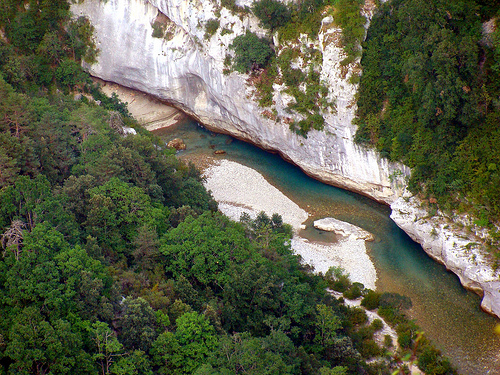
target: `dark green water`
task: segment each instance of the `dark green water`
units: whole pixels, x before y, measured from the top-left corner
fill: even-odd
[[[225,135],[216,135],[198,126],[193,121],[184,124],[154,132],[167,141],[176,137],[183,138],[188,148],[179,154],[190,159],[202,159],[207,156],[224,158],[238,162],[259,171],[267,180],[313,216],[310,220],[330,216],[359,226],[376,235],[376,241],[370,244],[370,255],[377,271],[377,290],[397,292],[409,296],[414,304],[410,314],[426,334],[451,360],[462,375],[500,374],[500,339],[492,332],[498,320],[479,310],[480,297],[463,289],[459,283],[458,278],[428,257],[419,245],[414,242],[389,219],[390,209],[367,198],[319,182],[307,176],[298,168],[286,162],[278,156]],[[318,230],[308,229],[306,234],[310,239],[327,240]],[[214,149],[227,151],[222,157],[213,155]]]

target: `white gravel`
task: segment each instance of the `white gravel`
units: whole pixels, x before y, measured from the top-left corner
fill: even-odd
[[[312,242],[298,236],[295,236],[292,240],[292,247],[296,254],[300,254],[304,262],[313,265],[316,272],[326,273],[331,266],[340,266],[349,273],[350,280],[354,282],[360,282],[367,288],[374,290],[377,278],[375,268],[367,254],[365,241],[358,239],[348,239],[329,245]]]
[[[280,214],[285,222],[291,224],[296,234],[300,228],[302,224],[308,217],[308,213],[265,180],[263,176],[253,169],[225,159],[219,161],[204,171],[205,187],[212,192],[215,199],[219,204],[219,210],[232,219],[238,221],[243,212],[247,212],[254,219],[259,211],[263,211],[270,216],[274,213]],[[317,272],[325,273],[331,266],[339,266],[348,272],[352,281],[363,283],[367,288],[374,289],[377,277],[374,265],[367,254],[365,240],[350,237],[330,245],[309,241],[295,234],[292,243],[293,250],[302,257],[304,262],[313,266]]]
[[[277,189],[265,180],[263,176],[253,169],[228,160],[221,160],[218,164],[208,168],[205,172],[206,181],[205,185],[208,190],[211,190],[216,201],[220,203],[225,203],[234,207],[246,208],[258,212],[263,211],[270,216],[274,213],[279,213],[282,217],[284,222],[291,224],[294,229],[298,230],[300,226],[308,217],[308,213],[292,201]],[[239,214],[236,218],[234,212],[227,213],[223,211],[225,214],[234,219],[239,220]]]

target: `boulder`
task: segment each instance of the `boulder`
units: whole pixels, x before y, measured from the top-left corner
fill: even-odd
[[[179,138],[175,138],[167,143],[167,146],[173,148],[174,148],[179,151],[180,150],[184,150],[186,149],[186,145],[183,140]]]
[[[374,236],[370,232],[366,231],[361,228],[349,223],[345,222],[332,218],[326,218],[314,221],[314,227],[320,230],[332,232],[343,237],[347,237],[353,239],[361,239],[367,241],[374,241]]]

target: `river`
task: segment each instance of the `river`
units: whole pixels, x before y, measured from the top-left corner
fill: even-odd
[[[192,120],[182,124],[155,131],[165,142],[178,136],[186,142],[187,149],[178,155],[196,161],[212,157],[229,159],[257,170],[272,184],[311,215],[309,222],[324,217],[333,217],[362,227],[375,235],[376,241],[368,244],[370,256],[377,270],[377,292],[396,292],[410,297],[413,304],[410,315],[442,352],[448,356],[461,375],[500,374],[500,338],[493,333],[497,319],[481,311],[479,297],[461,287],[457,277],[427,256],[421,247],[412,240],[391,221],[389,208],[362,196],[324,184],[307,176],[298,167],[286,162],[278,156],[264,151],[254,146],[225,135],[211,133]],[[302,235],[312,240],[327,241],[327,234],[309,227]],[[225,150],[225,155],[213,155],[214,150]]]

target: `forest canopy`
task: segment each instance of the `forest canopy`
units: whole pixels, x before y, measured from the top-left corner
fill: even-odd
[[[357,142],[371,145],[391,160],[404,162],[413,169],[408,185],[413,192],[421,192],[426,197],[436,197],[441,207],[472,213],[485,226],[497,224],[500,213],[500,147],[499,129],[500,115],[500,69],[500,31],[497,20],[491,18],[499,15],[499,5],[493,1],[395,0],[382,4],[374,16],[363,49],[362,67],[363,73],[360,84],[357,117]],[[483,28],[485,21],[489,21],[490,28]]]
[[[221,214],[195,166],[182,163],[161,141],[140,128],[117,97],[106,97],[81,68],[82,60],[91,62],[99,53],[92,41],[92,27],[86,18],[71,18],[68,1],[5,0],[0,3],[0,247],[0,374],[335,374],[385,374],[401,366],[399,358],[391,358],[388,350],[395,344],[388,338],[382,346],[374,342],[374,333],[382,328],[380,320],[370,323],[364,310],[348,307],[332,296],[328,288],[341,290],[346,298],[366,297],[369,309],[377,309],[403,334],[399,344],[404,353],[419,355],[419,367],[443,374],[454,374],[451,364],[428,342],[423,343],[417,327],[406,318],[398,297],[374,294],[358,283],[351,283],[341,269],[326,275],[314,275],[290,249],[291,228],[277,215],[260,214],[254,219],[244,216],[238,224]],[[134,128],[137,134],[129,135],[125,128]]]

